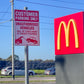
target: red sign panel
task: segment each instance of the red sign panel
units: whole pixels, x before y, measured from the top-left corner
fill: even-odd
[[[24,46],[28,45],[29,46],[36,46],[40,45],[39,36],[39,12],[37,11],[23,10],[16,10],[14,11],[15,21],[15,26],[14,24],[15,28],[15,45]]]
[[[84,13],[82,12],[78,12],[80,13],[77,13],[66,16],[54,19],[54,28],[55,42],[55,55],[58,55],[71,54],[84,53],[84,40],[83,36],[84,32],[83,34],[84,21],[83,23],[84,17],[83,18]]]
[[[24,10],[15,10],[15,21],[24,21],[35,22],[39,22],[39,12],[37,11]]]

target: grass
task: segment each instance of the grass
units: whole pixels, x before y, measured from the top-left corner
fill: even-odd
[[[32,70],[37,74],[44,74],[44,71],[46,70]]]
[[[29,76],[32,77],[55,77],[55,75],[36,75],[34,76]]]
[[[28,82],[56,82],[56,80],[31,80]],[[24,83],[26,81],[0,81],[0,83]]]
[[[0,76],[0,78],[12,78],[12,76]],[[20,78],[25,76],[15,76],[15,78]]]
[[[0,74],[1,76],[1,72],[0,70]]]
[[[24,83],[24,81],[0,81],[0,83]]]
[[[33,76],[29,76],[32,77],[55,77],[55,75],[35,75]],[[12,76],[0,76],[0,78],[12,78]],[[15,76],[15,78],[19,78],[24,77],[26,76]]]

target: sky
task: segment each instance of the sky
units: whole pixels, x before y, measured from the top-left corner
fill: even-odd
[[[29,56],[29,58],[30,60],[39,59],[45,60],[50,59],[48,60],[52,59],[55,60],[55,56],[54,43],[54,19],[60,17],[75,13],[77,12],[84,11],[84,0],[76,1],[78,0],[69,0],[71,1],[63,0],[14,0],[14,9],[17,9],[24,10],[24,7],[28,7],[28,10],[34,10],[39,11],[39,27],[40,31],[39,29],[40,37],[40,46],[29,46],[29,52],[28,50]],[[10,0],[1,0],[0,3],[0,58],[6,59],[7,58],[12,54],[12,26],[11,28],[12,22],[10,21],[11,19],[11,5]],[[25,51],[24,53],[25,46],[14,46],[14,51],[15,55],[18,55],[20,59],[20,60],[24,60],[25,58]]]

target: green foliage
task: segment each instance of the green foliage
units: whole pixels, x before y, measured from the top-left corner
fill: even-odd
[[[51,67],[55,67],[55,61],[53,60],[47,60],[35,59],[36,60],[31,60],[29,61],[29,65],[30,69],[36,69],[41,70],[39,69],[44,70]]]
[[[0,70],[0,74],[1,76],[1,72]]]
[[[44,60],[40,59],[36,59],[34,60],[29,60],[29,69],[34,70],[44,70],[51,67],[55,67],[55,61],[53,60]],[[12,65],[12,56],[9,56],[8,58],[3,61],[4,60],[0,61],[0,71],[3,67],[10,66]],[[16,66],[20,68],[24,67],[25,66],[25,62],[24,61],[20,61],[19,58],[19,56],[15,55],[15,63],[14,61],[15,65]],[[40,73],[40,72],[39,71],[39,73]]]
[[[19,56],[18,55],[14,55],[14,60],[17,61],[19,60]],[[12,55],[11,55],[5,60],[8,61],[12,61]]]
[[[43,75],[45,70],[33,70],[36,74],[40,74]]]

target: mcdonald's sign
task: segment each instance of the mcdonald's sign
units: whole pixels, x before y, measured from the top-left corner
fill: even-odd
[[[84,44],[83,40],[84,42],[84,36],[83,38],[84,34],[84,29],[83,31],[84,23],[83,25],[84,21],[83,23],[84,18],[83,20],[84,16],[83,18],[84,12],[80,12],[78,13],[73,14],[58,18],[54,19],[54,30],[55,44],[55,55],[58,55],[71,54],[84,53]]]

